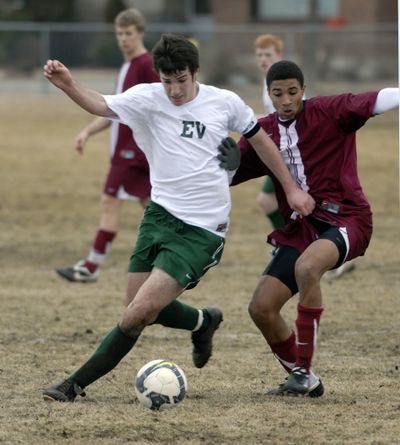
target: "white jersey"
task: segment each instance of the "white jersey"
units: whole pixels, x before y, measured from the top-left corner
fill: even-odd
[[[218,147],[222,139],[228,136],[230,131],[246,134],[258,124],[253,111],[234,92],[200,84],[197,96],[191,101],[179,106],[174,105],[168,98],[161,83],[137,85],[118,95],[104,96],[107,105],[118,117],[120,121],[131,128],[137,143],[145,153],[150,166],[151,200],[160,205],[176,217],[189,224],[203,228],[223,237],[228,227],[231,202],[229,187],[228,173],[219,166]]]
[[[272,101],[268,93],[268,92],[265,80],[264,80],[263,84],[263,88],[262,97],[264,107],[266,115],[272,114],[272,113],[276,111],[276,110],[273,105]]]
[[[114,155],[116,148],[118,138],[118,134],[119,124],[117,121],[113,120],[111,123],[110,142],[110,157],[111,159]],[[117,83],[115,91],[116,94],[119,94],[123,92],[123,87],[125,80],[126,75],[129,69],[131,62],[125,62],[122,66],[118,74]]]

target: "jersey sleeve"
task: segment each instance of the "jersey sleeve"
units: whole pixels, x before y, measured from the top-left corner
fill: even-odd
[[[131,88],[120,94],[112,95],[104,95],[103,97],[107,105],[117,116],[116,120],[131,127],[134,122],[142,121],[146,121],[151,107],[151,92],[147,90],[148,84],[140,84]]]
[[[378,92],[376,91],[359,94],[343,94],[334,96],[320,97],[323,111],[335,120],[337,128],[347,133],[355,132],[364,125],[367,120],[374,115],[373,111]]]
[[[249,137],[253,135],[258,131],[259,127],[254,111],[247,105],[244,102],[238,95],[230,91],[226,91],[227,96],[227,102],[229,106],[229,112],[230,112],[228,125],[230,130],[243,134],[245,137]]]
[[[266,165],[261,160],[249,141],[248,141],[244,135],[239,141],[239,145],[241,153],[241,162],[232,180],[231,185],[236,185],[246,181],[266,175],[271,176],[272,174]],[[258,122],[261,128],[262,128],[267,132],[269,132],[270,126],[269,116],[258,119]]]

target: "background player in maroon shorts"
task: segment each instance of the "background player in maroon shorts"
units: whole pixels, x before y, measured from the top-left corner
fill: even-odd
[[[268,395],[308,395],[316,398],[323,394],[324,389],[320,380],[311,370],[312,357],[317,343],[317,333],[323,308],[320,281],[323,274],[358,256],[363,255],[368,246],[372,232],[372,217],[369,204],[363,192],[358,178],[356,156],[356,132],[371,116],[399,107],[399,88],[388,88],[378,91],[355,95],[349,94],[302,99],[305,89],[303,75],[297,64],[287,61],[274,63],[267,75],[268,90],[277,113],[259,119],[259,123],[275,142],[288,168],[300,187],[314,198],[316,206],[312,214],[301,219],[290,210],[279,183],[273,178],[280,210],[287,225],[270,233],[268,241],[279,248],[260,279],[249,306],[250,315],[270,347],[274,355],[289,374],[288,379],[277,388],[269,391]],[[245,139],[240,140],[242,159],[240,166],[233,179],[233,185],[269,173]],[[282,306],[299,291],[296,323],[297,335],[289,327],[281,315]],[[236,149],[231,142],[222,144],[225,152]]]
[[[76,148],[81,154],[89,137],[111,126],[110,160],[111,164],[104,187],[101,203],[101,214],[99,226],[86,260],[82,260],[70,267],[56,269],[57,273],[62,277],[70,281],[79,282],[93,282],[97,280],[99,273],[99,266],[104,260],[112,242],[118,231],[123,200],[139,200],[144,208],[150,195],[149,167],[146,158],[134,141],[131,130],[126,126],[102,117],[97,117],[79,133],[76,139]],[[115,19],[115,28],[117,41],[125,61],[119,72],[116,89],[116,93],[120,93],[139,83],[150,83],[159,81],[158,75],[153,69],[151,56],[144,46],[143,42],[145,22],[143,16],[138,10],[132,8],[121,12]]]

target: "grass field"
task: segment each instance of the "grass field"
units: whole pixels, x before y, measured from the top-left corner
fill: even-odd
[[[84,445],[149,444],[226,445],[287,444],[400,444],[400,338],[399,334],[400,294],[398,152],[397,112],[374,118],[360,131],[358,136],[360,176],[374,211],[375,230],[367,255],[359,260],[355,271],[332,284],[323,283],[325,307],[314,368],[324,381],[326,393],[321,399],[269,399],[264,396],[265,390],[280,383],[284,376],[247,314],[247,305],[258,277],[271,253],[264,240],[269,228],[254,202],[261,181],[250,182],[233,189],[232,223],[222,263],[210,272],[199,286],[182,297],[184,301],[200,306],[217,305],[224,309],[225,320],[215,337],[215,352],[208,366],[199,371],[191,364],[190,334],[151,326],[147,329],[135,348],[114,371],[89,387],[87,397],[72,404],[44,403],[40,389],[67,375],[83,362],[101,339],[116,323],[121,313],[126,280],[126,266],[141,214],[139,207],[126,205],[122,227],[103,269],[98,283],[89,285],[70,284],[59,279],[54,272],[55,267],[71,264],[85,255],[93,238],[99,214],[99,197],[107,166],[107,134],[91,139],[85,155],[81,158],[72,150],[73,137],[91,118],[63,97],[3,96],[0,103],[0,189],[1,193],[0,208],[0,444],[71,444]],[[133,378],[143,364],[155,358],[169,358],[185,369],[189,386],[187,397],[176,409],[159,413],[146,410],[135,400]],[[286,309],[287,319],[293,322],[297,298]]]

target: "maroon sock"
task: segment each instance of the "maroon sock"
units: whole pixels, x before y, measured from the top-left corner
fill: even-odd
[[[308,372],[310,370],[313,354],[316,348],[317,340],[317,336],[320,319],[323,309],[322,307],[308,307],[304,306],[299,303],[297,307],[298,315],[296,320],[297,334],[297,352],[296,367],[301,367],[306,368]]]
[[[295,364],[297,355],[296,336],[293,330],[288,339],[282,342],[276,344],[270,345],[270,347],[275,357],[287,372],[290,373]]]
[[[88,257],[85,262],[85,265],[91,273],[95,272],[103,260],[109,249],[110,245],[116,236],[116,232],[112,232],[100,229],[99,229],[94,240],[91,250]]]

